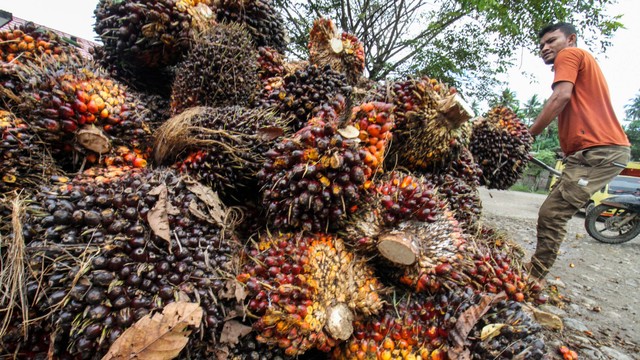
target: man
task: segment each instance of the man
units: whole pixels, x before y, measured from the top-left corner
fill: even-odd
[[[565,168],[560,179],[540,208],[537,229],[537,248],[528,266],[532,276],[537,280],[542,281],[555,261],[561,244],[566,234],[566,225],[569,220],[589,199],[596,192],[622,171],[629,160],[630,152],[630,144],[613,110],[606,81],[593,56],[585,50],[577,48],[577,35],[574,26],[566,23],[559,23],[545,27],[539,32],[540,46],[540,54],[546,65],[552,65],[555,73],[552,86],[553,92],[530,129],[532,135],[537,136],[549,125],[554,118],[558,117],[558,131],[561,149],[564,153]]]

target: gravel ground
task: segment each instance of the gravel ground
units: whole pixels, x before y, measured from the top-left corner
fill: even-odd
[[[542,308],[558,315],[563,319],[565,329],[561,332],[547,331],[547,339],[550,350],[560,345],[567,345],[578,352],[581,359],[640,359],[640,237],[624,244],[614,245],[601,243],[590,237],[584,229],[584,214],[578,214],[569,222],[567,237],[561,247],[559,256],[547,279],[550,285],[551,301]],[[505,231],[531,255],[535,247],[537,212],[546,195],[507,191],[488,190],[481,187],[480,192],[483,203],[483,222]]]

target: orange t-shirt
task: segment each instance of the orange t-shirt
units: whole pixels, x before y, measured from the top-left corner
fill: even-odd
[[[566,156],[586,148],[605,145],[612,145],[631,146],[615,114],[611,102],[607,83],[594,57],[585,50],[574,47],[568,47],[559,52],[554,62],[555,73],[553,86],[559,82],[568,81],[575,85],[569,102],[558,116],[558,125],[560,145]]]

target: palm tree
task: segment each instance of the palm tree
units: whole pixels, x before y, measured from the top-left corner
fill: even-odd
[[[543,104],[539,99],[537,94],[534,94],[524,105],[522,110],[523,120],[528,126],[532,125],[534,120],[541,110]]]
[[[635,97],[635,98],[631,100],[631,102],[625,105],[625,114],[627,119],[625,120],[630,121],[640,120],[640,93],[638,93]]]

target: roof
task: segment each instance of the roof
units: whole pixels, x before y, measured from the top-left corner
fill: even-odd
[[[91,58],[89,51],[92,48],[99,45],[98,43],[77,37],[73,35],[54,29],[48,27],[40,24],[34,23],[37,26],[45,29],[57,34],[59,36],[71,44],[79,48],[81,55]],[[4,21],[0,21],[0,31],[12,29],[31,21],[19,18],[14,16],[8,12],[0,10],[0,20],[6,20]],[[8,22],[4,23],[8,18]]]

